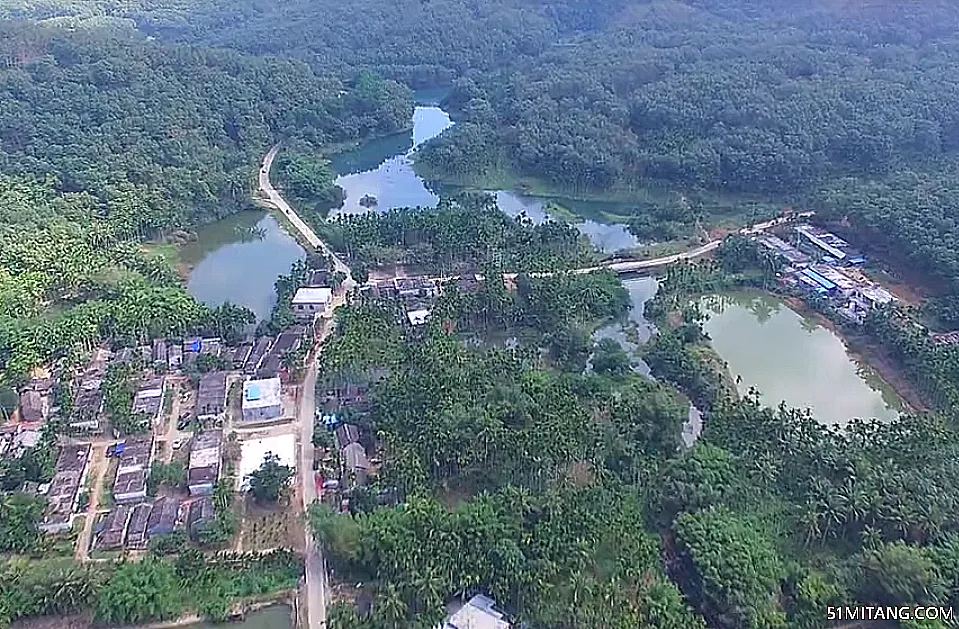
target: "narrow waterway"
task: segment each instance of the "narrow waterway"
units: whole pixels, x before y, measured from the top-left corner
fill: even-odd
[[[656,331],[655,326],[644,318],[644,311],[646,303],[655,296],[658,289],[658,281],[653,277],[624,277],[622,283],[630,297],[631,307],[629,315],[629,329],[620,323],[604,326],[593,333],[593,340],[613,339],[618,342],[631,357],[631,367],[634,372],[655,381],[648,364],[638,356],[642,345],[648,342]],[[687,419],[683,426],[681,437],[686,448],[692,446],[703,430],[703,420],[701,411],[690,403]]]
[[[268,316],[274,301],[274,284],[277,278],[288,271],[292,262],[306,255],[298,243],[283,230],[276,220],[264,212],[247,212],[199,229],[196,241],[181,248],[181,261],[189,267],[188,290],[202,302],[215,306],[227,300],[251,308],[261,320]],[[415,149],[454,125],[449,115],[437,105],[436,95],[424,94],[414,112],[411,131],[367,142],[357,149],[335,155],[332,160],[333,169],[338,175],[336,182],[346,192],[343,207],[331,212],[331,217],[401,207],[432,207],[438,202],[438,194],[413,170],[413,154]],[[593,220],[573,219],[573,223],[600,250],[611,253],[641,245],[624,226]],[[548,203],[542,199],[507,191],[495,191],[501,210],[509,216],[525,215],[538,224],[548,219]],[[605,205],[557,199],[563,207],[575,212],[581,207],[584,213],[592,216],[601,215]],[[374,197],[377,201],[371,209],[359,203],[366,196]]]
[[[702,303],[709,318],[704,327],[716,351],[727,364],[740,392],[745,393],[751,388],[759,389],[763,403],[774,407],[783,402],[792,407],[811,409],[814,417],[825,424],[843,425],[852,418],[873,418],[888,421],[896,418],[903,407],[897,395],[872,369],[849,354],[843,341],[836,333],[797,313],[776,297],[752,292],[735,292],[703,298]]]

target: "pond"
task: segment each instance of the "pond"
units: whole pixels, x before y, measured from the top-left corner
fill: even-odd
[[[193,625],[185,629],[292,629],[293,625],[290,606],[284,605],[274,605],[250,613],[241,621],[221,624],[205,623]]]
[[[189,292],[201,302],[213,306],[229,301],[251,309],[260,320],[267,318],[275,301],[274,283],[280,275],[288,273],[293,262],[305,256],[304,250],[271,215],[259,210],[241,213],[201,228],[197,232],[197,240],[180,248],[181,261],[191,267],[187,284]]]
[[[785,402],[788,406],[811,409],[813,417],[826,424],[843,425],[852,418],[875,418],[886,421],[895,419],[903,408],[901,401],[892,389],[870,368],[849,354],[843,341],[836,333],[811,319],[800,315],[775,296],[746,292],[708,296],[701,301],[709,318],[704,327],[711,338],[713,347],[725,362],[743,394],[753,387],[759,390],[763,403],[772,406]]]
[[[227,300],[251,308],[260,320],[268,317],[274,301],[274,283],[279,276],[288,272],[290,265],[306,254],[297,242],[284,231],[274,218],[262,212],[247,212],[199,229],[197,241],[181,248],[181,260],[191,268],[188,283],[189,291],[202,302],[215,306]],[[411,131],[366,142],[360,148],[335,155],[332,160],[333,169],[338,175],[336,182],[346,192],[343,207],[331,212],[331,216],[354,214],[371,211],[359,203],[365,195],[376,197],[375,209],[380,211],[398,207],[434,206],[438,201],[436,191],[413,170],[413,151],[454,124],[447,112],[439,108],[436,94],[418,94],[419,105],[415,107]],[[638,246],[639,242],[623,226],[590,219],[572,217],[568,219],[601,250],[609,253]],[[494,193],[503,211],[512,217],[523,213],[536,223],[548,219],[548,203],[542,199],[507,191],[499,191]],[[567,210],[589,216],[601,216],[606,205],[561,199],[555,200]]]

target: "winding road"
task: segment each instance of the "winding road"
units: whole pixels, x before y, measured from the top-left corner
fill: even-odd
[[[316,351],[328,337],[333,327],[333,311],[347,302],[346,296],[356,285],[350,269],[279,194],[270,181],[271,168],[280,148],[278,143],[265,155],[259,174],[260,199],[267,205],[282,213],[300,235],[313,249],[325,253],[333,262],[335,270],[344,274],[347,278],[335,291],[327,319],[322,319],[322,327],[317,331],[316,344],[310,357],[298,400],[297,417],[301,433],[299,472],[304,513],[317,498],[312,465],[314,455],[312,442],[315,413],[315,388],[317,377]],[[315,543],[308,525],[306,531],[305,579],[307,602],[307,626],[311,629],[325,629],[329,596],[328,576],[322,549]],[[587,273],[607,268],[618,273],[626,273],[663,266],[700,257],[718,248],[723,240],[716,239],[688,251],[652,259],[611,262],[599,266],[577,269],[572,273]],[[752,235],[798,218],[812,216],[812,211],[791,216],[784,216],[740,229],[740,235]],[[516,279],[517,273],[503,275],[505,279]],[[88,514],[87,529],[93,521]],[[543,273],[536,276],[548,276],[554,273]]]

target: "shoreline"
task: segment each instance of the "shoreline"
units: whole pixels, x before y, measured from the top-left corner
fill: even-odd
[[[830,318],[812,309],[797,297],[769,293],[782,300],[790,308],[805,318],[810,319],[835,334],[841,341],[850,357],[863,363],[872,369],[881,381],[897,394],[904,407],[903,413],[918,413],[929,412],[934,410],[924,402],[914,386],[881,348],[874,345],[861,335],[854,336],[847,333]]]
[[[231,619],[221,623],[224,627],[229,627],[232,623],[241,621],[245,615],[274,606],[285,605],[295,609],[294,599],[296,595],[296,590],[285,590],[273,595],[266,595],[266,598],[255,598],[245,602],[241,601],[236,603],[231,611]],[[190,613],[173,619],[132,626],[123,629],[171,629],[196,626],[206,622],[214,622],[196,613]],[[232,617],[238,615],[242,618],[233,621]]]

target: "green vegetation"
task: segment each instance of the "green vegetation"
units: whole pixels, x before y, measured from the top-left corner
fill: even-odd
[[[227,52],[159,45],[135,34],[95,29],[68,30],[17,24],[0,24],[0,98],[6,105],[0,115],[0,243],[0,371],[14,381],[33,366],[104,339],[127,343],[158,336],[182,336],[189,332],[213,331],[232,336],[249,321],[249,312],[230,306],[210,311],[187,295],[170,263],[140,244],[147,240],[173,238],[181,231],[248,206],[258,161],[274,141],[291,138],[301,146],[315,146],[405,127],[411,106],[408,90],[370,76],[351,88],[334,79],[322,79],[301,64],[273,59],[254,59]],[[405,116],[399,125],[392,118],[400,110]]]
[[[451,275],[476,270],[486,264],[495,264],[508,271],[550,271],[588,266],[596,257],[575,228],[550,221],[540,225],[508,218],[500,211],[491,195],[480,193],[464,193],[453,197],[442,199],[436,209],[408,208],[338,218],[334,223],[321,225],[322,234],[336,251],[344,252],[351,264],[367,269],[378,266],[411,265],[439,274]]]
[[[288,466],[281,464],[279,459],[276,455],[268,454],[259,468],[251,473],[249,477],[250,491],[256,501],[264,503],[276,503],[287,490],[295,472]]]
[[[27,561],[12,558],[0,565],[0,624],[23,618],[42,616],[63,616],[93,611],[96,621],[112,625],[167,620],[192,610],[212,619],[222,621],[228,618],[234,602],[294,589],[302,571],[300,560],[290,551],[276,551],[259,555],[222,554],[210,556],[187,550],[174,559],[148,558],[138,562],[120,563],[105,562],[78,564],[70,560]]]
[[[157,488],[166,487],[174,489],[185,487],[187,483],[187,471],[183,462],[177,461],[172,461],[169,463],[163,463],[159,461],[154,461],[151,465],[148,480],[148,493],[151,495],[156,495]]]

